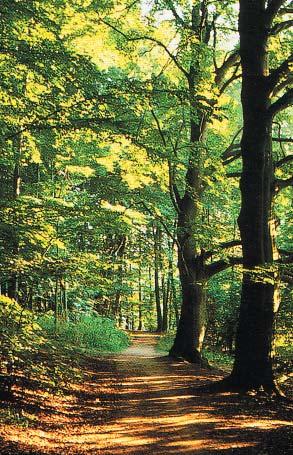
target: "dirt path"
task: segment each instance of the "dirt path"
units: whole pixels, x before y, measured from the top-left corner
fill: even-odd
[[[199,369],[190,364],[173,362],[166,357],[162,357],[155,351],[156,335],[138,334],[133,339],[133,345],[123,353],[100,360],[92,359],[85,366],[85,379],[82,384],[68,387],[67,393],[61,396],[43,395],[27,391],[27,401],[23,411],[24,415],[29,415],[31,422],[28,428],[19,428],[11,423],[0,428],[2,443],[1,453],[42,454],[48,453],[61,454],[145,455],[192,454],[288,454],[288,443],[284,437],[290,425],[287,408],[260,403],[250,397],[240,397],[234,394],[203,395],[196,392],[196,386],[201,385],[212,379],[216,379],[221,376],[208,370]],[[283,436],[278,438],[278,452],[268,450],[260,451],[257,446],[269,434],[271,439],[280,431]]]

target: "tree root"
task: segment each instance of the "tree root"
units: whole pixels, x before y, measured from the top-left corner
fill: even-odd
[[[200,366],[202,368],[206,368],[210,369],[211,367],[207,359],[206,359],[197,351],[185,353],[183,352],[177,352],[170,350],[169,354],[168,355],[169,357],[175,360],[182,361],[186,361],[193,364]]]
[[[244,384],[240,382],[234,377],[231,375],[219,381],[213,382],[209,384],[195,388],[196,392],[209,393],[223,393],[227,392],[236,393],[249,396],[253,395],[254,396],[272,398],[278,401],[288,403],[292,403],[292,400],[286,397],[284,394],[275,383],[269,384],[271,385],[265,384],[256,385],[252,384]]]

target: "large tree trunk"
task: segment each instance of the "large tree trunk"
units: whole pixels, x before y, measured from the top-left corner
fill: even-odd
[[[178,217],[178,230],[177,237],[179,246],[178,257],[178,264],[182,293],[182,302],[180,318],[174,343],[169,353],[170,357],[182,358],[194,363],[202,363],[201,351],[205,333],[206,321],[206,302],[205,289],[206,279],[204,271],[204,261],[201,255],[196,256],[196,241],[193,228],[197,213],[197,202],[194,196],[194,192],[200,193],[200,183],[199,172],[194,166],[190,166],[188,170],[186,178],[188,183],[186,191],[180,207],[180,213]],[[192,139],[195,140],[201,132],[192,123]]]
[[[200,163],[201,159],[201,150],[200,143],[203,139],[203,135],[206,127],[206,120],[204,114],[201,113],[199,120],[195,121],[194,116],[195,105],[191,102],[190,141],[192,145],[192,150],[186,175],[186,186],[185,193],[180,203],[179,207],[180,211],[178,215],[177,234],[177,238],[179,247],[178,256],[178,266],[182,292],[182,302],[180,318],[174,343],[169,353],[170,357],[183,358],[191,362],[201,364],[203,361],[201,354],[202,345],[205,333],[206,321],[206,306],[205,287],[206,283],[205,270],[205,265],[201,254],[197,255],[198,247],[194,230],[194,225],[198,216],[198,203],[202,196],[204,188],[200,173],[200,167],[195,163]],[[189,90],[191,101],[195,96],[195,70],[192,66],[190,70]]]
[[[251,2],[240,0],[240,48],[243,74],[242,99],[244,126],[241,147],[242,151],[243,167],[240,187],[242,199],[240,216],[238,221],[240,230],[243,250],[243,265],[244,269],[239,322],[236,338],[236,351],[234,367],[228,383],[239,389],[258,389],[262,386],[267,392],[276,390],[272,367],[272,348],[274,320],[278,305],[274,272],[272,268],[274,249],[272,205],[273,175],[271,136],[271,120],[268,114],[269,102],[269,91],[266,79],[267,73],[266,48],[269,29],[264,12],[265,1]]]
[[[180,253],[178,263],[182,292],[182,300],[181,313],[174,343],[169,353],[170,356],[176,358],[182,358],[190,362],[200,364],[204,363],[201,352],[205,334],[206,324],[206,279],[203,273],[201,262],[198,258],[193,260],[197,263],[197,267],[193,262],[191,266],[186,256]]]
[[[199,106],[196,101],[196,94],[198,75],[200,71],[198,64],[195,59],[191,61],[187,77],[190,102],[190,141],[191,149],[188,166],[185,178],[185,189],[184,196],[178,202],[179,210],[177,228],[177,238],[179,247],[178,256],[178,266],[182,291],[182,300],[181,313],[174,343],[169,353],[171,357],[180,357],[191,362],[202,364],[203,360],[201,355],[201,351],[205,333],[206,323],[206,303],[205,288],[207,279],[205,275],[205,267],[203,256],[199,252],[200,248],[194,232],[194,226],[199,216],[198,206],[204,192],[204,185],[201,173],[202,149],[207,122],[206,114]],[[203,43],[207,44],[209,39],[206,34],[207,20],[206,4],[194,4],[191,11],[191,25],[194,35]],[[194,47],[191,52],[196,55],[198,50]]]
[[[209,46],[210,34],[214,24],[214,18],[209,17],[209,12],[205,1],[192,2],[191,11],[191,16],[186,29],[192,30],[192,37],[197,39],[192,42],[190,51],[191,59],[189,67],[184,73],[188,82],[190,117],[190,155],[185,180],[185,190],[182,198],[177,188],[171,181],[176,203],[175,207],[178,212],[178,230],[177,234],[179,259],[178,263],[182,292],[182,303],[181,314],[174,344],[169,355],[183,358],[193,362],[202,363],[201,352],[206,326],[206,306],[205,287],[210,274],[206,271],[205,255],[201,248],[200,241],[196,241],[195,224],[200,222],[200,210],[205,184],[202,172],[202,164],[206,150],[204,140],[207,124],[214,108],[205,109],[198,101],[198,88],[202,72],[202,68],[199,55],[199,50]],[[215,83],[219,89],[219,95],[225,89],[227,72],[235,63],[238,57],[236,51],[227,58],[222,66],[215,69]],[[201,46],[197,47],[200,41]]]

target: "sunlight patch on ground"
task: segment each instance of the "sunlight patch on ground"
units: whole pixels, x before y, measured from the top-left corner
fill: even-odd
[[[176,368],[173,362],[164,358],[145,358],[125,356],[122,361],[120,356],[115,360],[111,356],[106,362],[106,371],[99,371],[99,366],[92,362],[92,369],[87,365],[84,371],[84,380],[78,384],[68,384],[64,395],[55,395],[51,392],[39,390],[25,390],[25,398],[23,416],[28,418],[28,428],[9,424],[0,426],[0,435],[3,439],[3,445],[7,441],[17,444],[25,453],[35,450],[42,454],[111,455],[155,455],[180,454],[193,455],[208,450],[229,450],[234,447],[241,448],[254,446],[259,442],[265,433],[290,423],[269,413],[260,405],[256,404],[249,408],[248,402],[243,402],[234,394],[225,394],[207,395],[196,393],[195,384],[218,376],[212,373],[209,378],[207,372],[188,364],[179,364]]]
[[[168,447],[177,447],[180,453],[180,449],[184,448],[203,449],[203,448],[208,449],[218,449],[222,450],[225,449],[238,448],[251,447],[251,443],[242,442],[234,445],[235,444],[227,443],[221,443],[217,441],[216,442],[212,440],[202,439],[198,439],[195,441],[191,439],[190,440],[170,442],[171,443],[166,443],[167,448]]]
[[[247,418],[240,426],[243,428],[255,428],[268,429],[272,429],[277,428],[284,425],[287,426],[292,426],[293,428],[293,423],[291,422],[280,420],[255,420],[247,421]]]
[[[153,416],[148,417],[126,418],[122,419],[120,423],[134,424],[138,424],[143,427],[145,425],[150,425],[158,426],[171,425],[175,427],[178,426],[185,426],[193,424],[200,425],[198,424],[209,422],[209,423],[224,422],[223,418],[212,417],[207,414],[205,415],[200,415],[196,413],[189,413],[191,414],[183,413],[185,414],[175,416],[173,415],[169,417]]]

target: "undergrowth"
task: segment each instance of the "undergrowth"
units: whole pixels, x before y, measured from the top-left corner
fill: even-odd
[[[219,351],[204,349],[203,352],[203,357],[213,366],[219,368],[227,367],[231,367],[233,362],[233,357],[226,353]],[[157,346],[157,350],[165,353],[169,351],[172,346],[174,340],[175,334],[174,332],[170,332],[160,337]]]
[[[5,296],[0,296],[0,417],[0,421],[5,423],[14,422],[18,425],[27,425],[27,418],[16,410],[9,403],[22,400],[26,389],[32,390],[36,393],[46,392],[61,395],[68,392],[68,384],[77,383],[83,380],[82,363],[87,355],[94,355],[106,352],[118,352],[129,345],[129,338],[126,333],[116,328],[114,321],[100,316],[94,312],[71,314],[71,318],[67,321],[59,321],[56,325],[53,312],[40,316],[30,310],[24,309],[16,301]]]
[[[116,328],[114,321],[108,318],[102,317],[92,312],[83,314],[67,321],[61,321],[56,324],[53,315],[49,313],[40,317],[38,321],[48,339],[54,339],[58,343],[66,346],[84,351],[88,353],[117,352],[121,351],[129,345],[129,337],[125,332]]]
[[[292,359],[293,349],[291,345],[287,344],[283,344],[279,346],[277,342],[276,356],[274,364],[275,364],[275,369],[277,374],[282,381],[286,378],[289,378],[288,374],[292,369]],[[206,358],[211,365],[218,368],[224,368],[224,369],[232,367],[234,358],[231,354],[224,352],[220,350],[210,349],[207,346],[203,351],[203,357]],[[174,332],[170,332],[165,334],[160,337],[156,347],[158,351],[166,353],[171,349],[174,340],[175,334]]]

